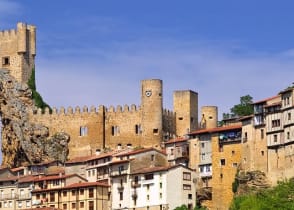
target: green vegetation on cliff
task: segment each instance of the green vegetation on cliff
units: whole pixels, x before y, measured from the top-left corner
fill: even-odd
[[[44,110],[47,106],[51,112],[51,109],[49,105],[48,104],[44,102],[41,96],[37,91],[36,89],[35,74],[35,67],[34,69],[33,67],[31,76],[28,82],[28,85],[29,87],[32,91],[32,97],[34,101],[36,106],[39,108],[41,108],[44,112]]]
[[[251,193],[247,195],[237,196],[234,199],[230,208],[230,210],[249,210],[247,209],[254,210],[290,210],[294,209],[294,179],[290,179],[292,180],[281,182],[275,187],[257,192],[258,193]]]

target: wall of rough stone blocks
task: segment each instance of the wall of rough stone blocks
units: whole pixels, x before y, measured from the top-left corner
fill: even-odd
[[[232,184],[234,181],[237,170],[237,167],[233,167],[233,163],[240,163],[241,157],[241,143],[224,144],[222,152],[220,152],[219,148],[219,144],[218,135],[217,133],[212,135],[212,170],[213,174],[211,183],[212,185],[212,198],[213,208],[211,209],[227,210],[229,207],[233,198]],[[225,165],[221,166],[221,159],[225,159]]]

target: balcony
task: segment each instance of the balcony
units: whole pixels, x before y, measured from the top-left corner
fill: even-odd
[[[219,136],[219,144],[225,144],[236,143],[241,142],[241,131],[233,131],[231,132],[225,133],[221,133]]]
[[[123,191],[124,190],[124,186],[123,185],[119,185],[117,188],[118,191]]]
[[[132,188],[137,188],[141,186],[142,185],[137,182],[134,182],[134,180],[131,184]]]
[[[115,176],[126,175],[128,171],[126,170],[120,170],[122,171],[116,170],[118,171],[112,171],[110,172],[110,176]]]
[[[11,200],[19,198],[18,197],[18,195],[17,194],[13,194],[9,193],[10,194],[1,194],[0,196],[0,200]]]
[[[132,199],[135,200],[136,200],[138,196],[136,192],[133,192],[132,195]]]

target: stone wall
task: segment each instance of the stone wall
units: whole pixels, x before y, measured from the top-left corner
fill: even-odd
[[[28,25],[24,23],[17,23],[17,29],[10,30],[0,31],[0,60],[1,58],[0,68],[10,70],[11,74],[15,78],[20,82],[24,82],[26,83],[29,79],[31,75],[32,70],[35,64],[36,46],[36,26]]]

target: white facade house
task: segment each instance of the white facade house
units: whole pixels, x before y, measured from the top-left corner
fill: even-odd
[[[124,174],[112,178],[112,209],[144,209],[155,210],[173,209],[184,204],[188,206],[191,210],[194,208],[196,200],[196,190],[195,188],[196,172],[182,165],[174,165],[176,166],[156,167],[152,167],[144,168],[134,171],[130,174],[127,174],[127,168]]]

